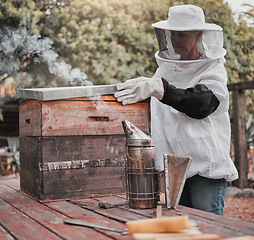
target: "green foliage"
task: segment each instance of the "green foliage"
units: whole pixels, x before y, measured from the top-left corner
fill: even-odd
[[[79,67],[88,75],[88,79],[95,84],[109,84],[121,81],[141,75],[151,76],[156,68],[154,60],[154,53],[157,48],[157,44],[152,23],[161,17],[165,18],[167,14],[167,10],[163,12],[163,9],[167,9],[169,4],[165,1],[157,1],[131,0],[124,2],[113,0],[104,1],[98,0],[91,1],[85,0],[77,0],[68,2],[63,10],[53,9],[52,13],[44,18],[44,22],[41,26],[41,32],[54,40],[54,49],[74,67]]]
[[[194,4],[203,8],[206,16],[206,21],[216,23],[224,28],[225,46],[228,52],[226,56],[226,66],[230,83],[253,79],[254,53],[254,28],[249,28],[244,20],[238,26],[234,21],[230,8],[220,0],[136,0],[121,1],[117,0],[57,0],[53,1],[13,0],[3,0],[0,4],[0,26],[8,26],[14,28],[25,27],[30,35],[41,34],[42,38],[48,37],[54,41],[53,50],[65,61],[74,67],[79,68],[87,74],[89,80],[96,84],[111,84],[142,75],[152,76],[157,66],[153,55],[158,49],[156,38],[151,24],[157,21],[167,19],[168,10],[170,6],[182,4]],[[46,64],[36,61],[38,56],[26,55],[19,58],[22,66],[18,74],[12,73],[20,87],[32,86],[37,87],[60,86],[68,84],[50,73]],[[0,70],[0,81],[9,76]]]
[[[246,128],[247,142],[250,143],[254,142],[254,128],[253,119],[253,115],[251,114],[247,120],[246,124]]]
[[[206,21],[216,23],[224,28],[225,46],[228,52],[226,56],[226,66],[230,82],[236,82],[253,79],[254,53],[254,29],[247,26],[246,22],[240,21],[239,26],[234,22],[230,8],[220,0],[186,0],[180,1],[174,0],[131,0],[127,1],[111,0],[95,0],[91,1],[85,0],[34,1],[30,0],[3,0],[0,5],[0,26],[25,27],[31,35],[38,33],[45,37],[50,37],[54,41],[53,50],[61,56],[59,57],[76,68],[79,68],[87,74],[89,80],[96,84],[111,84],[142,75],[151,77],[157,66],[154,58],[154,54],[158,48],[154,32],[151,24],[157,21],[167,19],[167,15],[169,6],[183,4],[194,4],[203,8],[206,16]],[[65,85],[64,81],[49,73],[46,64],[35,62],[33,56],[29,56],[23,63],[26,68],[22,68],[23,75],[18,77],[20,86],[36,86],[43,87]]]
[[[31,33],[39,32],[38,25],[37,25],[41,15],[44,14],[37,7],[35,1],[31,0],[2,0],[0,4],[0,26],[4,26],[2,25],[13,27],[15,28],[20,27],[24,27]]]
[[[13,51],[9,51],[0,47],[0,53],[2,64],[9,65],[11,66],[8,68],[0,68],[0,84],[3,84],[7,78],[11,77],[16,80],[17,87],[39,87],[56,86],[64,84],[63,80],[56,77],[49,73],[48,66],[42,63],[38,65],[36,62],[37,54],[31,54],[23,52],[21,45],[14,46],[14,41],[10,41],[9,44]],[[36,34],[40,34],[40,20],[45,14],[45,9],[42,3],[44,1],[22,0],[3,0],[0,4],[0,43],[4,42],[8,43],[7,37],[14,39],[19,35],[19,42],[24,42],[26,37],[24,33],[27,33],[28,36],[35,36]],[[2,62],[4,58],[5,63]]]
[[[239,25],[234,22],[231,9],[221,0],[132,0],[125,1],[113,0],[47,0],[43,1],[29,0],[1,0],[0,5],[0,30],[7,27],[12,31],[21,28],[25,28],[30,36],[40,34],[42,39],[48,37],[53,40],[52,50],[59,55],[59,59],[63,60],[74,68],[78,68],[87,74],[88,78],[94,85],[101,84],[112,84],[143,75],[148,77],[152,76],[157,67],[154,56],[158,48],[154,30],[151,24],[158,21],[167,19],[168,10],[170,6],[184,4],[194,4],[203,8],[207,22],[218,24],[224,28],[224,45],[227,52],[225,65],[228,73],[229,83],[251,80],[254,78],[254,28],[248,26],[244,20],[243,15],[253,19],[253,8],[239,16]],[[9,72],[0,68],[0,84],[10,77],[14,79],[18,87],[40,87],[63,86],[71,84],[50,73],[46,63],[38,62],[38,54],[20,54],[21,49],[17,49],[12,59],[19,63],[21,67]],[[246,91],[246,102],[248,111],[253,112],[253,91]],[[4,53],[0,47],[0,55]]]
[[[224,31],[224,46],[227,51],[226,59],[227,61],[225,65],[227,70],[229,79],[229,83],[233,83],[243,81],[254,80],[254,73],[253,69],[254,63],[254,28],[248,27],[245,21],[240,21],[239,25],[236,24],[232,15],[232,12],[228,5],[223,3],[223,0],[214,1],[212,0],[200,1],[202,0],[188,0],[183,3],[189,3],[194,4],[203,8],[205,13],[206,21],[220,25]]]

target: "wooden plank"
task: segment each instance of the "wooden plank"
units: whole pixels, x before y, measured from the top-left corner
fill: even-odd
[[[20,180],[16,178],[12,178],[14,179],[8,179],[0,182],[2,184],[10,187],[11,188],[15,189],[16,190],[20,190]]]
[[[126,225],[117,221],[115,221],[111,219],[100,215],[83,208],[80,208],[80,207],[69,202],[64,201],[61,201],[57,202],[51,202],[46,204],[46,205],[55,210],[71,218],[76,219],[82,220],[91,223],[98,224],[104,226],[112,227],[122,229],[126,229]],[[121,240],[122,239],[130,239],[130,237],[128,236],[121,235],[118,233],[105,230],[101,230],[99,229],[96,231],[101,232],[102,232],[106,235],[112,237],[112,238]],[[73,227],[74,232],[76,228],[77,227]]]
[[[239,179],[233,182],[234,185],[243,189],[243,188],[248,187],[248,162],[247,151],[246,130],[245,107],[245,93],[240,91],[233,91],[232,95],[233,105],[233,125],[232,130],[234,142],[234,162],[237,169],[239,173]]]
[[[108,101],[74,101],[71,100],[67,101],[58,101],[42,102],[42,136],[80,135],[110,135],[119,134],[123,135],[124,133],[122,126],[122,121],[127,119],[146,133],[150,133],[149,110],[149,103],[145,102],[124,106],[120,103],[115,101],[110,102]]]
[[[39,195],[42,191],[42,172],[39,171],[39,166],[38,164],[41,160],[41,149],[40,138],[38,137],[20,137],[20,184],[22,191],[23,191],[39,199]]]
[[[41,134],[41,128],[42,124],[41,119],[41,102],[36,100],[28,100],[26,101],[21,103],[19,109],[19,135],[22,136],[40,136]]]
[[[254,224],[229,218],[214,214],[195,209],[189,208],[182,206],[179,205],[176,210],[166,210],[166,212],[163,208],[163,214],[166,215],[169,213],[172,214],[183,215],[187,215],[196,222],[199,226],[201,231],[205,233],[217,233],[222,237],[229,237],[246,235],[248,234],[253,235],[254,233]]]
[[[5,227],[10,234],[12,236],[16,239],[60,239],[58,236],[46,229],[35,221],[24,214],[9,204],[4,201],[0,198],[0,205],[1,219],[0,221],[1,225]]]
[[[120,222],[124,223],[129,220],[135,220],[144,218],[145,217],[137,213],[131,212],[127,209],[125,209],[122,207],[113,208],[107,209],[100,208],[98,205],[99,201],[95,199],[80,199],[78,200],[69,200],[74,204],[76,204],[81,207],[99,214],[101,215],[117,221]]]
[[[194,209],[188,208],[182,206],[178,206],[176,210],[171,210],[167,209],[164,204],[163,211],[163,216],[187,215],[198,224],[201,231],[205,233],[217,233],[223,238],[227,237],[240,236],[248,234],[253,235],[254,233],[254,225],[250,223],[241,221],[235,219],[231,219],[221,216],[217,215]],[[83,207],[91,209],[101,214],[107,214],[108,217],[112,217],[110,211],[108,211],[112,209],[105,209],[105,211],[101,211],[98,207],[97,203],[100,201],[104,201],[113,204],[123,202],[122,196],[111,196],[107,197],[102,197],[100,198],[96,197],[97,202],[92,202],[80,200],[79,203],[84,204]],[[118,210],[127,210],[129,215],[131,211],[135,215],[139,214],[141,216],[148,218],[155,217],[156,215],[156,209],[133,209],[126,206],[122,206],[115,209],[113,214],[115,217],[122,214],[119,214]],[[119,221],[124,219],[116,217]],[[140,218],[136,216],[137,220]],[[127,221],[127,219],[124,220]]]
[[[76,197],[125,192],[125,136],[99,136],[95,137],[87,136],[59,136],[57,137],[20,137],[20,149],[21,171],[21,189],[38,199],[44,200],[51,199],[63,199]],[[71,163],[80,161],[87,162],[80,166],[76,166],[73,168],[67,168],[64,163]],[[51,164],[59,166],[52,169],[46,164]],[[61,164],[63,168],[59,169]],[[40,167],[42,165],[47,167]]]
[[[65,239],[111,239],[103,234],[98,232],[94,229],[78,227],[77,231],[73,231],[73,227],[69,225],[64,224],[63,221],[69,219],[69,218],[50,208],[24,195],[23,194],[12,189],[7,186],[2,185],[0,189],[0,193],[3,200],[11,205],[17,209],[28,217],[39,223],[46,228],[57,235]],[[20,220],[14,221],[15,223],[20,222]]]
[[[118,208],[124,209],[128,211],[133,213],[138,214],[146,218],[151,218],[156,217],[156,208],[146,209],[137,209],[131,208],[127,205],[123,205],[125,206],[121,206]],[[103,201],[107,202],[111,204],[116,204],[120,202],[125,202],[126,197],[124,198],[123,199],[123,195],[110,195],[112,196],[102,197],[97,197],[93,198],[96,199],[98,201]]]
[[[189,214],[196,215],[199,217],[202,217],[202,219],[211,219],[220,225],[225,225],[226,228],[235,229],[240,232],[244,233],[245,232],[249,234],[254,234],[254,225],[253,223],[240,220],[223,216],[218,215],[195,209],[189,208],[182,206],[178,206],[178,208],[181,212],[185,212]]]
[[[237,90],[241,91],[249,89],[254,89],[254,81],[245,81],[243,82],[236,83],[230,84],[227,85],[227,86],[229,90],[230,91],[234,91],[236,90],[239,91]]]
[[[110,161],[110,159],[115,160],[122,164],[123,160],[126,156],[125,136],[121,135],[112,135],[110,136],[67,136],[51,137],[47,137],[39,138],[38,144],[41,145],[42,157],[41,155],[43,163],[56,162],[78,160],[105,160]],[[21,151],[26,151],[25,149]],[[37,141],[34,142],[37,144]]]
[[[150,133],[150,112],[149,101],[145,101],[134,104],[124,106],[120,103],[112,96],[103,96],[100,98],[83,98],[43,102],[36,100],[28,100],[22,103],[20,107],[20,136],[50,136],[73,135],[103,135],[124,134],[122,126],[122,120],[127,119],[143,131],[148,134]]]
[[[13,240],[14,239],[1,225],[0,227],[0,239],[3,240]],[[2,220],[1,223],[2,225]]]
[[[76,192],[80,196],[91,196],[100,195],[104,193],[119,193],[125,191],[124,170],[118,167],[95,167],[97,168],[92,168],[69,170],[64,170],[48,171],[43,173],[44,177],[43,178],[44,183],[43,186],[43,194],[65,194],[66,198],[68,193],[72,194]]]
[[[90,160],[86,168],[78,169],[56,170],[48,171],[43,171],[43,194],[60,193],[73,193],[78,191],[81,193],[76,196],[88,196],[89,193],[102,195],[104,190],[109,193],[119,193],[125,190],[125,177],[124,162],[125,150],[125,138],[113,136],[111,137],[100,137],[94,138],[81,136],[83,137],[75,136],[77,137],[67,137],[47,138],[41,139],[42,143],[43,154],[42,161],[45,163],[55,161]],[[97,165],[99,162],[103,163],[101,167]]]

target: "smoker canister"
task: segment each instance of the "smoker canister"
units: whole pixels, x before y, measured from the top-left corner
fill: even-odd
[[[154,145],[152,140],[142,139],[130,139],[126,138],[126,154],[127,158],[126,167],[126,179],[127,195],[128,199],[129,207],[134,208],[139,208],[143,209],[148,208],[153,208],[157,206],[157,202],[159,197],[157,179],[157,171],[155,170],[154,153]]]

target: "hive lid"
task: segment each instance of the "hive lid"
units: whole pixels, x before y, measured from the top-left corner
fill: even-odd
[[[35,99],[45,101],[52,100],[65,99],[83,97],[92,97],[106,95],[112,95],[117,91],[116,86],[117,85],[97,85],[93,86],[84,86],[64,87],[42,88],[17,89],[16,94],[17,97],[20,97],[26,99]]]

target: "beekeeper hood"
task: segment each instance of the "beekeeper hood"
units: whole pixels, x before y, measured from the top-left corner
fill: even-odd
[[[174,31],[203,31],[202,35],[196,43],[201,56],[200,60],[194,60],[197,61],[201,61],[204,59],[217,59],[222,58],[226,55],[226,51],[223,47],[223,39],[222,28],[216,24],[206,23],[204,14],[203,10],[199,7],[192,5],[178,5],[170,8],[168,14],[168,20],[161,21],[157,22],[152,25],[155,29],[156,35],[158,41],[159,47],[159,51],[155,55],[157,61],[164,61],[171,62],[180,59],[180,55],[175,53],[174,49],[172,45],[173,38],[172,33]]]

